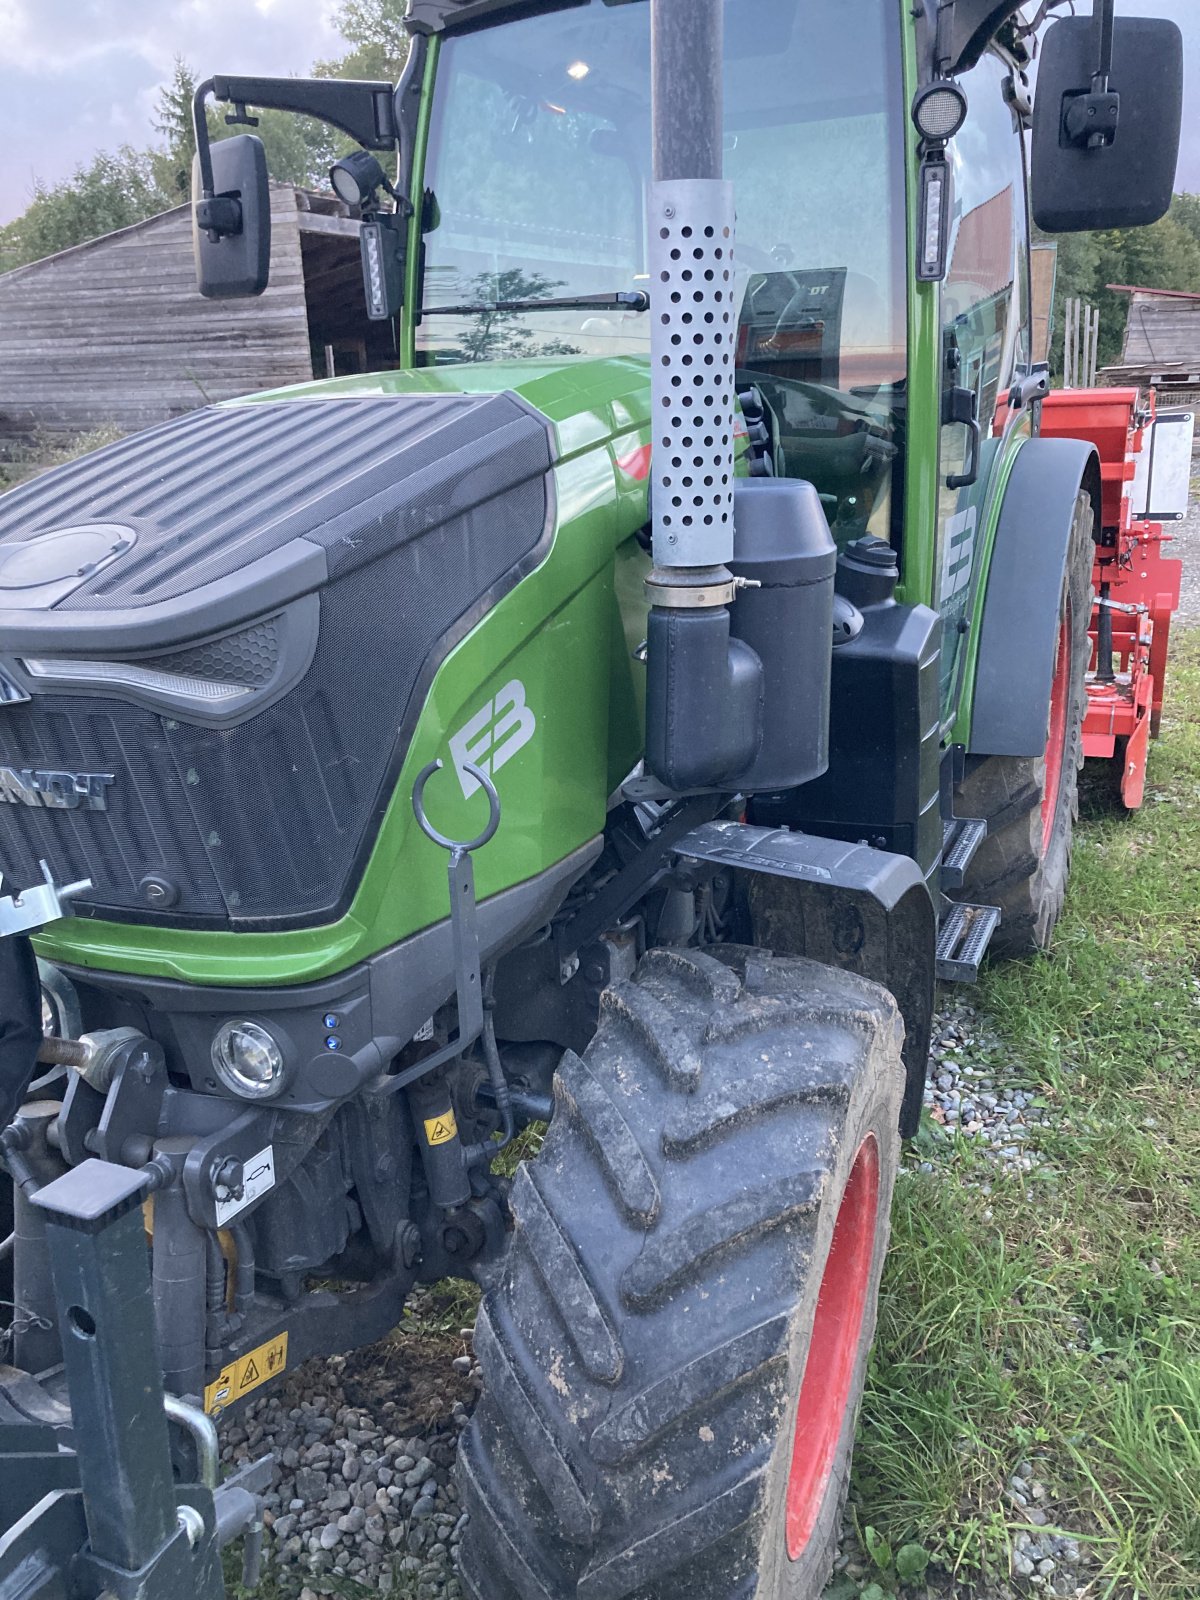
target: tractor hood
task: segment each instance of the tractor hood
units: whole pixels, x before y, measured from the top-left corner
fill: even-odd
[[[17,884],[38,880],[43,858],[61,881],[90,877],[95,887],[76,903],[77,914],[216,927],[296,927],[336,917],[351,898],[434,669],[461,636],[546,553],[553,533],[553,432],[546,418],[513,393],[349,393],[330,385],[195,412],[58,469],[0,498],[0,869]]]

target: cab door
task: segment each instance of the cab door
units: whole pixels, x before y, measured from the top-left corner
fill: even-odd
[[[970,108],[965,124],[950,145],[953,201],[947,272],[941,287],[942,426],[940,435],[935,602],[943,617],[941,697],[944,718],[952,721],[961,662],[978,595],[983,535],[993,513],[1007,458],[1028,426],[1023,413],[1010,412],[1006,399],[1015,379],[1030,360],[1029,297],[1029,238],[1025,134],[1009,102],[1010,65],[989,53],[962,80]],[[973,400],[974,423],[951,419],[963,416]]]

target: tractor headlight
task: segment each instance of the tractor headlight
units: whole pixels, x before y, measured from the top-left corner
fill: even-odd
[[[278,1094],[284,1085],[285,1061],[279,1045],[266,1028],[249,1020],[231,1020],[221,1025],[214,1037],[211,1050],[213,1066],[221,1082],[240,1098],[265,1099]]]
[[[917,91],[912,104],[911,112],[914,123],[923,138],[933,144],[942,144],[957,133],[965,121],[968,109],[966,96],[960,85],[952,80],[938,80]]]

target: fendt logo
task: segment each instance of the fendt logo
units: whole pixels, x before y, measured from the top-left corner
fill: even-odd
[[[450,737],[449,743],[464,796],[468,798],[480,788],[478,781],[464,769],[467,762],[476,765],[491,777],[533,738],[537,725],[536,717],[528,705],[524,684],[515,678],[509,682],[460,729]]]
[[[107,773],[72,772],[0,766],[0,803],[20,804],[49,809],[107,811],[107,788],[115,782],[115,775]]]

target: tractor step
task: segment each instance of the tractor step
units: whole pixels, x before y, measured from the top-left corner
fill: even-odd
[[[977,980],[980,966],[992,936],[1000,922],[1001,915],[999,907],[974,905],[960,902],[948,906],[941,924],[936,949],[936,977],[942,981],[973,982]]]
[[[966,870],[979,847],[987,836],[988,825],[985,819],[963,818],[950,818],[944,822],[943,853],[941,868],[941,884],[943,888],[960,888],[964,884]]]

